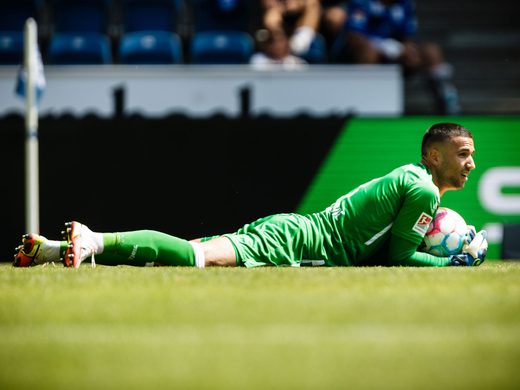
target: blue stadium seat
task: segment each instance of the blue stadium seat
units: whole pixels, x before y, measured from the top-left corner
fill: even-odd
[[[107,28],[107,23],[109,15],[109,10],[112,0],[53,0],[54,5],[55,23],[56,32],[95,32],[104,33]]]
[[[35,0],[18,0],[8,1],[0,0],[0,31],[23,31],[26,20],[31,17],[36,18],[38,9],[40,5],[41,1]]]
[[[254,46],[253,38],[248,34],[244,32],[234,31],[205,31],[195,34],[192,40],[191,49],[191,62],[197,64],[243,64],[248,63],[253,52]]]
[[[251,5],[252,1],[248,0],[193,0],[193,14],[196,32],[218,30],[225,30],[242,31],[247,32],[249,27],[251,15]]]
[[[180,10],[181,4],[178,0],[122,0],[123,18],[124,32],[160,30],[167,31],[175,31],[177,14]]]
[[[327,62],[327,52],[325,40],[323,36],[318,33],[315,38],[310,47],[308,51],[300,56],[310,64],[323,64]]]
[[[0,31],[0,65],[12,65],[21,64],[23,61],[23,50],[24,52],[23,31]]]
[[[54,64],[66,65],[85,64],[106,64],[111,62],[111,46],[108,37],[101,33],[89,32],[75,33],[69,32],[67,33],[59,33],[55,34],[51,41],[48,51],[48,57],[50,62]]]
[[[119,59],[121,63],[132,64],[178,64],[183,62],[182,51],[182,44],[178,35],[174,33],[165,31],[143,31],[141,32],[133,32],[125,34],[121,40],[119,48]]]

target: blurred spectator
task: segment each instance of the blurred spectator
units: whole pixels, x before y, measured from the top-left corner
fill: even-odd
[[[288,37],[283,28],[275,28],[271,30],[264,29],[257,31],[257,40],[262,51],[253,55],[250,60],[250,64],[256,69],[269,69],[271,65],[280,65],[287,70],[294,70],[299,68],[308,63],[304,60],[291,54]]]
[[[344,0],[321,0],[322,12],[321,30],[327,41],[328,42],[332,41],[342,30],[347,20],[347,7],[348,1]]]
[[[285,24],[291,31],[289,43],[292,53],[296,55],[301,55],[307,52],[316,36],[319,27],[321,16],[321,5],[319,0],[260,0],[264,12],[263,19],[263,23],[266,29],[270,31],[274,31],[281,28]]]
[[[414,3],[410,0],[351,0],[348,9],[348,19],[346,23],[344,35],[338,38],[342,51],[337,51],[335,56],[337,62],[351,62],[361,64],[398,63],[402,65],[406,73],[413,71],[424,71],[437,101],[439,110],[441,114],[455,115],[460,113],[460,108],[457,91],[452,81],[453,67],[444,61],[443,53],[438,45],[432,43],[419,46],[412,42],[412,37],[417,33],[417,24]]]

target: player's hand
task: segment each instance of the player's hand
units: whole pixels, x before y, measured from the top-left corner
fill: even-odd
[[[463,248],[463,253],[450,256],[450,262],[452,266],[477,266],[484,262],[486,256],[488,244],[486,239],[487,233],[484,229],[475,234],[475,228],[469,225],[466,241]]]
[[[469,254],[475,258],[479,257],[479,252],[484,252],[484,257],[488,247],[488,243],[486,238],[488,233],[484,230],[482,230],[476,234],[474,226],[468,226],[468,230],[466,238],[466,242],[463,247],[462,252]]]
[[[481,252],[481,256],[475,258],[469,254],[467,253],[463,253],[449,256],[451,266],[477,266],[481,264],[484,260],[485,256],[485,253]]]
[[[466,240],[466,244],[469,244],[475,237],[477,233],[475,226],[471,225],[467,225],[467,230],[465,238]]]

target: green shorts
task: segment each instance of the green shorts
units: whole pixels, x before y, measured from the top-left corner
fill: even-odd
[[[202,241],[207,241],[213,238],[225,236],[233,243],[237,256],[237,265],[247,267],[270,266],[291,266],[296,267],[308,265],[334,265],[323,259],[311,259],[308,248],[312,247],[316,229],[311,220],[307,217],[296,214],[278,214],[263,218],[245,226],[235,233],[203,238]]]

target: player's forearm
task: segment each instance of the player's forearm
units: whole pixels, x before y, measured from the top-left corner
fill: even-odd
[[[430,254],[417,251],[417,245],[410,241],[393,235],[391,239],[388,257],[388,261],[389,265],[394,266],[400,265],[405,266],[425,267],[429,266],[440,267],[450,265],[450,261],[448,257],[438,257]]]
[[[394,261],[388,261],[393,265],[411,266],[418,267],[441,267],[450,265],[450,261],[448,257],[438,257],[427,253],[419,252],[415,252],[408,256],[398,259],[394,259]]]

